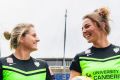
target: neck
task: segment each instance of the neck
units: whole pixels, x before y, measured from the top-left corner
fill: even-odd
[[[17,59],[23,60],[27,60],[30,59],[30,51],[26,49],[22,48],[20,48],[20,47],[16,49],[14,55]]]
[[[105,39],[101,39],[93,43],[93,46],[97,48],[102,48],[106,47],[110,45],[110,43],[107,38]]]

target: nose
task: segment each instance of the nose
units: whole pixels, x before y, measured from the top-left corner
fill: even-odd
[[[84,29],[83,27],[82,32],[85,33],[86,31],[85,27]]]

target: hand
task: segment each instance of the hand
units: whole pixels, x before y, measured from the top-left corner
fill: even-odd
[[[93,80],[89,78],[90,77],[82,76],[77,76],[71,79],[72,80]]]

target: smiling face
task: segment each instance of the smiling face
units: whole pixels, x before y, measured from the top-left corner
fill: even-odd
[[[98,41],[101,37],[100,38],[102,31],[100,30],[101,29],[97,27],[96,23],[89,19],[90,18],[85,18],[83,21],[83,25],[82,30],[84,38],[90,43],[94,43]]]
[[[28,33],[26,33],[24,37],[23,35],[20,40],[20,45],[27,49],[31,51],[33,51],[37,50],[37,42],[39,42],[39,40],[37,36],[34,28],[32,27],[30,28],[29,29]]]

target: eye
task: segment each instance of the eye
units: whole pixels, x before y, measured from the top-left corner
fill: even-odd
[[[86,29],[90,27],[89,23],[88,25],[87,23],[84,27],[85,29],[86,27]]]
[[[35,37],[38,35],[34,34],[31,36]]]
[[[84,28],[85,29],[86,29],[90,27],[90,25],[89,24],[85,24],[82,28],[82,32]]]

